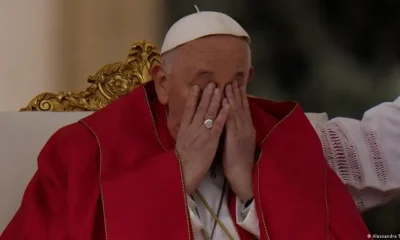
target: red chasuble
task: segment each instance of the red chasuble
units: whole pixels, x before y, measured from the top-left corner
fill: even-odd
[[[39,168],[27,188],[20,208],[0,239],[5,240],[84,240],[93,239],[122,240],[194,240],[187,206],[181,166],[174,152],[174,143],[165,125],[165,111],[157,103],[153,83],[149,82],[117,101],[77,123],[64,127],[52,136],[41,152],[38,160]],[[250,98],[250,103],[253,121],[257,132],[257,142],[261,153],[254,170],[254,186],[255,200],[262,240],[325,240],[366,240],[368,231],[353,201],[346,188],[328,165],[323,155],[320,140],[301,109],[296,103],[278,103]],[[237,225],[237,232],[242,240],[255,238]],[[230,215],[235,217],[235,195],[231,193],[229,199]]]

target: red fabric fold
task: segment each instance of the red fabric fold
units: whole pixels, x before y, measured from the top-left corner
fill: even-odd
[[[27,188],[21,207],[0,238],[4,240],[111,239],[187,240],[193,239],[180,164],[173,150],[174,144],[165,125],[160,125],[163,121],[163,106],[151,107],[157,100],[152,82],[138,88],[126,96],[79,122],[61,129],[48,142],[39,157],[39,169]],[[294,103],[276,103],[259,99],[250,99],[251,112],[261,153],[254,172],[254,193],[262,240],[273,239],[290,239],[319,240],[329,238],[347,240],[366,239],[368,232],[355,205],[345,187],[329,167],[324,157],[318,137],[299,106]],[[242,239],[253,239],[242,229],[238,229]],[[232,199],[236,196],[230,195],[230,210],[234,209]],[[156,121],[156,112],[162,121]]]

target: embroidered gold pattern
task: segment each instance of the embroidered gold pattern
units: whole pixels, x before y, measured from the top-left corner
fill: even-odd
[[[105,232],[105,239],[108,240],[108,234],[105,208],[103,191],[102,182],[102,150],[100,142],[98,137],[91,127],[85,122],[82,120],[78,121],[80,122],[88,128],[95,137],[98,145],[99,151],[99,158],[100,162],[99,171],[99,179],[100,191],[102,208],[103,212],[103,216]]]
[[[107,65],[98,70],[96,74],[89,76],[87,82],[91,84],[87,89],[78,93],[70,92],[50,93],[48,92],[42,93],[33,98],[26,107],[22,108],[21,111],[55,111],[59,112],[70,111],[97,111],[123,96],[137,87],[146,82],[151,81],[150,70],[152,65],[161,62],[161,58],[156,46],[146,40],[133,44],[125,61],[126,62],[119,62]]]
[[[258,177],[257,175],[257,184],[258,198],[257,198],[261,214],[261,217],[263,225],[268,240],[272,240],[268,232],[264,215],[262,208],[261,202],[260,191],[260,168],[259,163],[263,153],[262,149],[259,156],[259,157],[256,163]],[[292,111],[276,124],[269,133],[265,136],[261,142],[261,146],[265,141],[273,132],[277,127],[289,117],[293,114],[293,112],[300,106],[296,103],[295,107],[292,110]],[[326,190],[327,178],[327,172],[326,170],[325,183],[325,191],[326,211],[328,211],[327,188]],[[327,230],[329,230],[329,218],[327,220],[327,226],[328,224]],[[327,233],[327,239],[329,239],[329,231]]]

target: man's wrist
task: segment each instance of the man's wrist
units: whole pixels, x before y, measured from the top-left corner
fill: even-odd
[[[243,171],[242,173],[233,175],[236,177],[232,177],[228,178],[228,180],[230,184],[233,191],[236,195],[241,201],[243,204],[254,197],[253,187],[252,174],[243,174]],[[242,176],[238,179],[237,176],[241,176],[240,175]]]

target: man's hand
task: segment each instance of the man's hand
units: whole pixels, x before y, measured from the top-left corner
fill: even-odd
[[[199,86],[194,86],[190,93],[177,137],[175,150],[182,164],[184,181],[187,194],[191,194],[198,186],[208,171],[213,161],[218,145],[221,133],[226,123],[230,108],[228,104],[223,105],[220,110],[222,97],[222,93],[220,89],[216,88],[214,83],[209,83],[204,90],[199,105],[200,90]],[[214,121],[212,127],[209,129],[205,127],[204,122],[207,118]]]
[[[244,85],[239,88],[238,83],[234,82],[233,84],[227,85],[225,90],[228,102],[231,108],[227,121],[226,126],[225,147],[224,151],[223,164],[224,173],[228,180],[232,189],[242,202],[245,202],[254,197],[253,188],[253,171],[255,159],[254,160],[255,155],[256,133],[252,121],[246,91]]]

